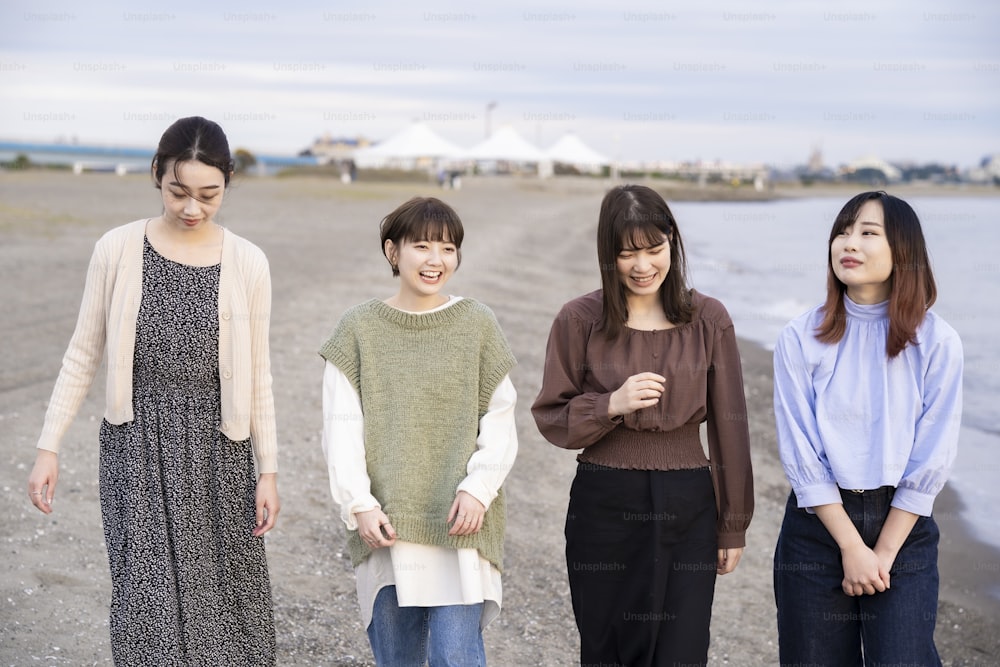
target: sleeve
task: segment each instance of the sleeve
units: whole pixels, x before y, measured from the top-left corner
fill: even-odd
[[[788,326],[779,337],[774,353],[774,408],[779,455],[787,478],[797,498],[798,506],[807,508],[842,502],[838,488],[824,450],[816,416],[815,394],[812,383],[811,370],[806,361],[802,344],[795,329]]]
[[[110,261],[107,255],[106,244],[98,242],[92,254],[87,273],[81,305],[75,329],[62,361],[62,365],[46,411],[42,432],[37,445],[38,448],[58,453],[62,439],[78,411],[91,386],[103,356],[107,332],[107,316],[109,283],[112,279]]]
[[[255,284],[249,290],[249,306],[251,345],[252,384],[250,424],[251,438],[259,474],[274,473],[278,471],[276,425],[270,360],[269,333],[272,294],[269,267],[266,258],[261,257],[262,266],[259,270]]]
[[[541,389],[531,409],[537,427],[542,435],[552,444],[566,449],[582,449],[596,442],[621,423],[621,419],[612,419],[608,415],[611,392],[602,393],[585,391],[584,384],[589,333],[582,322],[564,309],[553,322],[547,344]]]
[[[935,498],[945,484],[957,454],[962,408],[963,349],[958,335],[952,332],[949,336],[934,346],[926,367],[922,411],[916,424],[913,447],[905,470],[892,501],[891,506],[923,516],[930,516]]]
[[[712,474],[716,492],[718,509],[717,530],[719,548],[745,547],[745,534],[752,518],[754,507],[753,479],[749,432],[740,355],[733,325],[730,323],[716,331],[709,368],[707,390],[707,435]]]
[[[323,412],[322,447],[326,460],[332,497],[341,509],[341,517],[348,530],[357,530],[357,523],[353,513],[382,507],[370,492],[371,482],[367,471],[364,441],[364,418],[359,398],[353,386],[344,374],[332,363],[326,362],[324,371],[322,396]]]
[[[513,465],[518,449],[518,440],[515,422],[516,391],[509,377],[505,376],[493,394],[486,413],[481,418],[479,424],[479,435],[477,439],[477,451],[471,456],[467,466],[467,476],[458,486],[457,491],[465,491],[477,499],[488,509],[497,495]]]

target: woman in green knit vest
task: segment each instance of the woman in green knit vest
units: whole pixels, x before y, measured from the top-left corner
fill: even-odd
[[[508,375],[516,361],[490,308],[474,300],[441,293],[458,266],[464,229],[455,211],[436,198],[411,198],[381,222],[382,250],[400,284],[396,295],[384,300],[373,299],[348,309],[319,353],[326,360],[323,384],[323,449],[328,465],[331,490],[349,534],[348,545],[355,569],[359,605],[378,665],[412,664],[451,665],[486,664],[481,630],[499,614],[505,513],[502,485],[518,451],[514,415],[516,393]]]

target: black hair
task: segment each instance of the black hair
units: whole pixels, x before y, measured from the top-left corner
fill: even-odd
[[[199,116],[193,116],[176,120],[162,135],[151,164],[151,172],[156,188],[160,189],[168,163],[171,163],[176,177],[177,166],[181,163],[194,160],[219,169],[223,173],[225,185],[228,187],[235,163],[230,151],[228,139],[219,124]],[[196,196],[185,187],[181,186],[188,195]]]

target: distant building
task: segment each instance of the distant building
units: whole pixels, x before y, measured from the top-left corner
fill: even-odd
[[[353,159],[355,151],[372,145],[371,141],[362,137],[353,138],[333,137],[327,134],[322,137],[316,139],[311,146],[303,151],[299,155],[310,155],[315,157],[320,164],[325,164],[345,162]]]
[[[895,164],[902,172],[902,179],[907,182],[919,182],[939,184],[952,183],[957,183],[961,181],[961,176],[957,166],[938,163],[923,163],[910,162]]]
[[[966,173],[966,180],[976,183],[992,183],[1000,186],[1000,154],[992,154],[994,155],[984,157],[978,166],[970,169]]]
[[[899,182],[902,178],[901,170],[882,159],[874,156],[867,156],[854,161],[845,167],[843,175],[845,180],[873,185],[884,185],[890,183]]]
[[[822,152],[818,146],[813,149],[810,155],[807,166],[808,172],[818,174],[824,171],[824,166]]]
[[[821,181],[826,182],[835,180],[836,176],[835,172],[824,165],[822,153],[820,148],[816,145],[811,152],[806,165],[795,169],[795,173],[803,184],[810,184]]]

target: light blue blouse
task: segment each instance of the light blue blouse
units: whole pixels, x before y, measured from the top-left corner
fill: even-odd
[[[774,353],[774,404],[779,452],[787,476],[801,508],[842,502],[838,489],[874,489],[886,485],[897,487],[891,506],[929,517],[936,496],[944,486],[956,454],[962,407],[963,350],[957,332],[933,312],[928,312],[917,332],[918,345],[908,345],[895,359],[887,359],[888,302],[860,306],[844,296],[848,319],[845,335],[838,344],[825,344],[815,339],[815,331],[824,316],[819,306],[791,321],[780,334]]]

